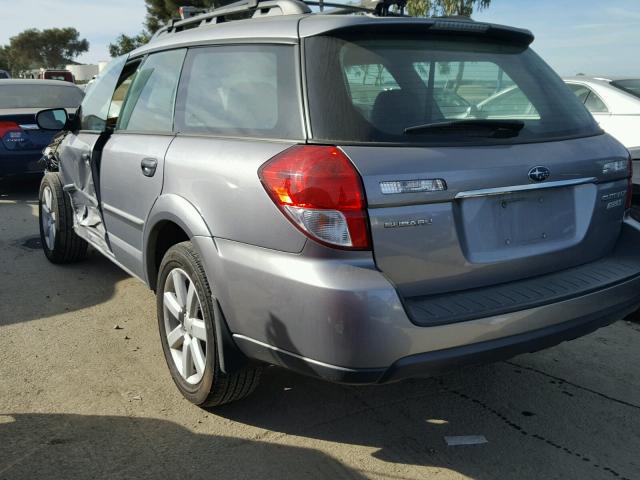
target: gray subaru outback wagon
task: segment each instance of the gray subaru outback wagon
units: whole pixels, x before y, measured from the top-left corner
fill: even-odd
[[[66,123],[66,133],[45,153],[49,167],[40,187],[40,224],[45,256],[55,264],[81,260],[89,244],[156,292],[160,337],[170,373],[182,394],[197,405],[218,405],[240,399],[256,388],[262,364],[273,364],[336,382],[373,384],[438,374],[451,369],[537,350],[586,334],[623,317],[640,306],[640,224],[628,216],[631,166],[628,151],[598,127],[589,113],[558,77],[529,47],[533,37],[530,31],[460,19],[421,19],[355,11],[355,6],[319,15],[297,0],[275,0],[234,4],[164,26],[149,44],[111,62],[89,90],[77,114],[68,119],[63,111],[41,111],[37,118],[42,129]]]

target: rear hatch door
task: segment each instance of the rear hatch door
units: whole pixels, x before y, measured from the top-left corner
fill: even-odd
[[[628,154],[622,146],[604,133],[559,77],[528,46],[532,39],[530,32],[471,22],[439,20],[376,19],[361,18],[339,21],[348,24],[327,32],[331,19],[306,19],[301,22],[301,35],[304,39],[306,77],[311,143],[338,144],[353,162],[363,178],[369,209],[374,254],[377,265],[405,296],[419,296],[483,287],[561,270],[598,259],[612,250],[621,230],[627,186]]]
[[[619,235],[623,215],[626,180],[618,173],[602,173],[605,166],[617,162],[626,164],[624,153],[606,135],[562,142],[518,145],[507,147],[451,148],[343,147],[363,177],[368,202],[374,253],[377,265],[406,297],[475,288],[529,277],[563,269],[598,259],[612,250]],[[382,193],[392,185],[416,185],[416,180],[443,180],[447,190],[410,193]],[[534,182],[528,174],[537,168],[549,170],[550,176],[544,182]]]

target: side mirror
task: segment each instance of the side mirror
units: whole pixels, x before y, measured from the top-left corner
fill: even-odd
[[[40,111],[36,115],[36,122],[39,128],[43,130],[53,130],[58,131],[64,129],[67,125],[69,121],[69,117],[65,109],[59,108],[61,109],[49,109]]]

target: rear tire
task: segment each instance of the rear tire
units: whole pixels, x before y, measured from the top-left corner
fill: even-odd
[[[239,371],[231,374],[226,374],[221,371],[218,356],[216,339],[218,334],[215,329],[213,300],[210,287],[201,262],[191,243],[187,241],[175,245],[168,250],[163,259],[160,267],[157,286],[157,312],[160,337],[166,361],[175,384],[186,399],[199,406],[206,407],[218,406],[239,400],[250,394],[259,383],[261,367],[246,367]]]
[[[70,199],[67,193],[63,191],[60,174],[56,172],[46,172],[41,182],[39,193],[39,216],[40,238],[44,254],[51,263],[60,264],[76,262],[85,258],[87,250],[87,242],[78,236],[73,229],[73,212]]]

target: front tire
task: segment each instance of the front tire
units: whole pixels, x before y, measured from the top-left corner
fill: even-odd
[[[217,351],[213,301],[210,287],[201,262],[191,243],[183,242],[170,248],[165,255],[160,267],[157,288],[157,312],[160,335],[165,358],[174,382],[185,398],[199,406],[218,406],[244,398],[252,392],[258,384],[261,371],[259,367],[247,367],[232,374],[226,374],[221,371]]]
[[[69,196],[63,190],[60,174],[55,172],[47,172],[42,179],[39,192],[39,214],[40,238],[43,250],[47,259],[53,263],[58,264],[77,262],[86,256],[87,248],[87,243],[73,231],[73,212]]]

